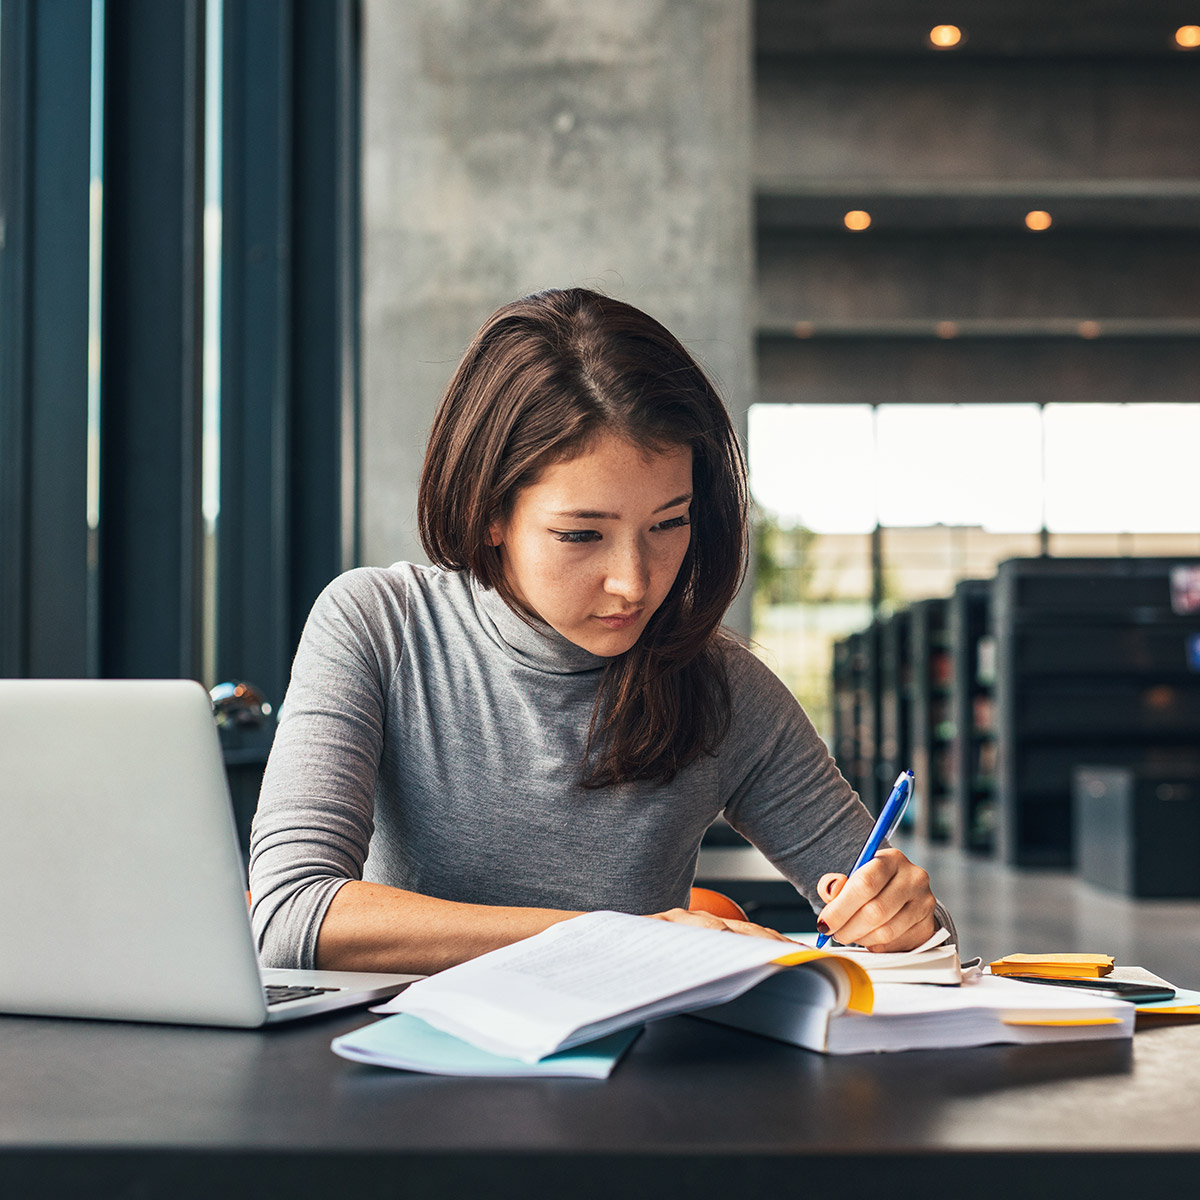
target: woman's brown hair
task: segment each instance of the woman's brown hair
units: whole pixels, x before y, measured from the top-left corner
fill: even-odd
[[[690,544],[672,589],[634,646],[605,667],[592,717],[582,783],[593,788],[643,779],[664,783],[703,753],[714,753],[729,725],[729,692],[718,628],[745,572],[747,497],[743,456],[725,407],[700,366],[666,328],[633,306],[582,288],[544,291],[510,303],[493,314],[473,339],[444,394],[433,425],[419,487],[418,511],[421,540],[433,564],[471,572],[528,620],[507,584],[498,550],[490,540],[491,525],[510,516],[518,492],[551,464],[582,454],[592,439],[607,431],[653,451],[688,445],[694,454]]]

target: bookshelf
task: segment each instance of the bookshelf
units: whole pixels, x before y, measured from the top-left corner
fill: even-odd
[[[952,664],[951,709],[954,728],[950,752],[951,793],[954,810],[953,841],[960,848],[978,852],[991,851],[994,840],[997,746],[994,714],[995,642],[991,628],[992,580],[961,580],[956,586],[949,605],[949,640]]]
[[[877,793],[881,804],[900,771],[911,768],[911,722],[914,689],[912,663],[911,612],[902,609],[880,622],[879,642],[880,662],[880,736],[876,772]],[[912,828],[916,822],[911,802],[902,822],[902,828]]]
[[[1171,568],[1200,565],[1200,559],[1117,558],[1109,559],[1011,559],[999,565],[993,595],[997,661],[996,694],[998,853],[1009,864],[1025,866],[1070,866],[1077,858],[1071,811],[1072,772],[1081,765],[1126,767],[1138,773],[1193,772],[1200,768],[1200,670],[1188,657],[1200,634],[1200,612],[1184,613],[1172,606]]]
[[[950,702],[952,669],[948,627],[948,601],[942,598],[929,598],[912,603],[908,611],[912,693],[909,729],[909,761],[914,772],[915,784],[912,805],[914,827],[918,835],[933,841],[949,841],[953,828],[953,807],[950,789],[950,752],[954,731]]]
[[[879,651],[880,631],[878,623],[873,623],[868,629],[853,633],[835,643],[833,658],[833,711],[834,715],[833,752],[839,768],[868,809],[875,813],[881,802],[877,794],[877,761],[881,715],[880,706]]]

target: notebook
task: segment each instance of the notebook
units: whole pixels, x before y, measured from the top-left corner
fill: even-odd
[[[193,681],[57,680],[0,680],[0,1012],[238,1027],[258,1027],[391,997],[419,976],[260,969],[249,921],[244,870],[209,696]],[[265,987],[285,988],[289,997],[268,1006]]]

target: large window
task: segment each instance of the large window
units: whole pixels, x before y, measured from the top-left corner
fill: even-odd
[[[303,621],[320,587],[357,559],[358,26],[355,0],[0,0],[0,675],[249,679],[277,706]],[[271,735],[266,728],[226,738],[227,759],[252,796]]]
[[[756,503],[758,556],[753,633],[756,641],[805,706],[823,734],[830,735],[829,684],[833,641],[868,624],[872,616],[923,598],[948,595],[958,579],[990,577],[1003,558],[1049,553],[1057,555],[1200,554],[1200,493],[1195,484],[1200,431],[1200,404],[822,405],[758,405],[749,412],[749,454],[752,492]]]

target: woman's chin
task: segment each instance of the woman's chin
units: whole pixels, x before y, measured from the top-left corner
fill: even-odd
[[[569,631],[559,630],[570,642],[599,657],[613,658],[623,654],[634,646],[638,640],[644,627],[644,622],[639,621],[632,626],[618,629],[610,629],[598,623],[595,628],[573,629]]]

